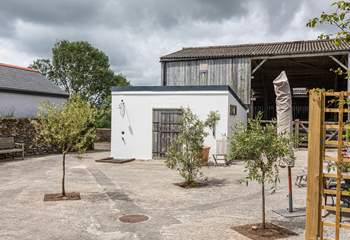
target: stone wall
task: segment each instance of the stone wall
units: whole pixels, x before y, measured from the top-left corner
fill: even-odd
[[[25,155],[38,155],[54,153],[59,152],[55,148],[46,144],[39,143],[35,140],[36,136],[34,128],[31,123],[32,119],[26,118],[0,118],[0,137],[10,137],[10,136],[14,137],[16,143],[24,143],[25,149]]]
[[[111,129],[109,128],[97,128],[96,131],[96,141],[94,142],[111,142]]]

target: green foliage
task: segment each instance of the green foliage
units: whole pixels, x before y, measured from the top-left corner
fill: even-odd
[[[98,110],[98,113],[96,121],[96,128],[111,128],[111,109],[109,108],[102,108]]]
[[[328,33],[323,33],[318,37],[321,39],[332,39],[335,45],[340,45],[344,41],[348,43],[350,42],[350,20],[349,16],[350,10],[350,1],[336,1],[331,4],[335,9],[333,12],[326,13],[322,12],[319,17],[315,17],[309,20],[307,24],[308,27],[313,28],[317,27],[319,25],[328,25],[334,27],[334,32]],[[348,71],[346,71],[341,68],[333,69],[333,71],[339,75],[348,74]]]
[[[91,145],[95,138],[95,122],[97,111],[93,106],[78,96],[73,96],[62,106],[58,105],[54,105],[47,102],[41,105],[36,120],[33,120],[33,124],[38,134],[38,139],[50,145],[57,146],[62,153],[67,153],[71,151],[77,151],[81,152],[86,150],[87,147]]]
[[[99,128],[111,128],[111,95],[110,95],[106,97],[106,98],[103,102],[99,107],[97,116],[96,121],[96,127]]]
[[[343,39],[344,40],[350,43],[350,35],[349,31],[350,27],[350,21],[349,17],[350,7],[350,1],[334,1],[331,5],[336,8],[335,11],[328,13],[323,12],[319,17],[312,18],[308,21],[307,26],[313,28],[320,24],[324,24],[334,26],[337,32],[331,33],[324,33],[319,36],[322,39],[334,39],[335,44],[339,45]]]
[[[49,102],[44,103],[41,105],[37,115],[37,119],[32,122],[33,125],[37,133],[38,140],[47,144],[55,146],[62,152],[62,196],[66,197],[65,186],[65,166],[66,154],[72,151],[84,152],[94,142],[96,135],[95,122],[96,120],[97,110],[89,103],[81,98],[81,97],[77,95],[71,97],[63,106],[50,104]]]
[[[122,75],[116,75],[110,68],[109,60],[105,53],[86,42],[82,41],[72,42],[65,40],[56,43],[52,50],[52,60],[46,59],[39,59],[33,62],[33,63],[30,67],[39,71],[56,84],[64,89],[68,94],[72,95],[79,94],[84,99],[97,106],[103,105],[110,95],[112,86],[125,86],[130,84]]]
[[[218,111],[210,111],[207,117],[207,120],[205,121],[205,125],[209,127],[212,131],[214,137],[215,135],[216,125],[217,123],[220,119],[220,115]]]
[[[264,126],[261,123],[261,116],[259,116],[255,119],[249,119],[247,127],[241,124],[237,125],[232,137],[230,139],[230,150],[229,157],[232,159],[236,159],[238,155],[244,159],[247,175],[246,179],[250,181],[256,181],[259,183],[267,182],[275,184],[278,182],[279,177],[278,163],[279,159],[289,155],[289,145],[290,141],[288,137],[277,134],[276,124],[270,123]]]
[[[192,185],[195,183],[195,179],[201,174],[200,169],[201,167],[202,151],[204,139],[207,135],[205,131],[205,124],[188,108],[184,108],[182,116],[180,120],[179,129],[179,133],[176,139],[173,141],[167,154],[166,165],[172,169],[176,169],[179,173],[185,180],[188,185]]]

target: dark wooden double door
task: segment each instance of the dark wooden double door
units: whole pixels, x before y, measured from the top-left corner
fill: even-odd
[[[172,142],[178,134],[179,130],[179,124],[182,113],[181,109],[153,109],[153,147],[152,145],[153,158],[164,158]]]

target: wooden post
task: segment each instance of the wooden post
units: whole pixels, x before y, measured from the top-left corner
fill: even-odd
[[[336,191],[336,212],[335,233],[335,240],[339,240],[340,238],[340,232],[341,212],[341,179],[341,171],[337,165]],[[339,104],[338,125],[338,153],[337,151],[338,159],[338,163],[342,163],[343,161],[343,157],[342,153],[343,147],[343,122],[344,94],[345,93],[341,92],[339,98]]]
[[[347,71],[347,92],[350,92],[350,53],[348,53],[347,64],[347,68],[348,66]],[[347,121],[350,121],[350,115],[348,112],[347,115]],[[350,105],[349,103],[347,108],[350,109]],[[348,98],[347,96],[348,100],[350,99],[349,95]]]
[[[294,122],[294,130],[295,146],[294,146],[297,150],[299,146],[299,127],[300,129],[299,123],[299,119],[295,119]]]
[[[323,92],[314,90],[310,91],[309,100],[309,120],[308,143],[308,167],[307,190],[306,215],[305,240],[317,240],[319,235],[320,226],[319,224],[321,216],[321,188],[322,175],[321,174],[322,166],[321,162],[322,156],[323,132],[323,128],[322,124],[324,116],[323,111]]]
[[[347,72],[347,92],[350,92],[350,70],[349,72],[350,64],[350,53],[348,53],[347,66],[348,67]]]

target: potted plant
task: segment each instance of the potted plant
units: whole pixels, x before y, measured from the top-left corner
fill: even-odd
[[[220,114],[217,112],[219,111],[210,111],[204,124],[207,128],[208,127],[211,131],[214,138],[216,135],[216,127],[217,123],[220,119]],[[208,166],[209,158],[210,147],[206,146],[203,146],[202,151],[202,158],[201,165],[204,166]]]
[[[216,126],[218,122],[220,119],[220,115],[218,111],[210,111],[207,117],[207,120],[205,121],[205,125],[211,129],[212,133],[212,134],[215,138],[216,134]]]

